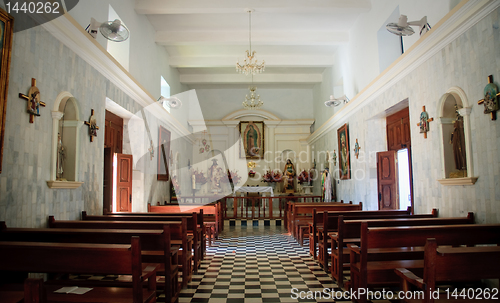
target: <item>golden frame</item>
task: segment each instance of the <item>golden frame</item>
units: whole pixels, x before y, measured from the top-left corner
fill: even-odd
[[[0,61],[0,174],[2,170],[2,165],[4,141],[4,135],[7,103],[10,66],[12,48],[13,32],[13,26],[14,18],[11,16],[4,10],[0,8],[0,46],[2,50]]]

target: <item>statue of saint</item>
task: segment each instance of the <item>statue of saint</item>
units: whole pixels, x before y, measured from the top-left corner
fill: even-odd
[[[219,167],[216,159],[212,159],[213,163],[211,167],[209,169],[209,173],[211,184],[211,190],[214,191],[218,192],[222,191],[221,180],[224,176],[224,173],[221,167]]]
[[[65,154],[65,149],[63,145],[62,144],[62,139],[60,133],[58,133],[57,153],[56,175],[57,180],[62,180],[63,178],[63,169]]]
[[[294,190],[294,183],[293,181],[296,174],[295,168],[293,164],[290,159],[287,159],[287,162],[284,168],[283,175],[284,186],[284,190]]]
[[[332,200],[332,187],[331,176],[329,172],[329,168],[327,168],[323,171],[321,180],[322,188],[322,194],[323,202],[331,202]]]
[[[455,163],[455,168],[458,170],[463,170],[467,169],[465,150],[465,143],[464,136],[463,121],[461,116],[458,116],[454,124],[454,130],[451,136],[451,142],[453,146],[453,152]]]

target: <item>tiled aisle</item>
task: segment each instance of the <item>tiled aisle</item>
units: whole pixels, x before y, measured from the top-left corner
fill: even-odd
[[[312,303],[316,300],[295,300],[291,298],[291,289],[296,287],[300,291],[321,291],[325,288],[334,288],[338,287],[332,280],[310,256],[306,246],[302,247],[290,236],[286,235],[286,230],[280,226],[240,227],[230,227],[226,226],[224,232],[212,247],[207,249],[207,254],[197,274],[193,275],[193,281],[189,284],[188,288],[181,291],[179,303],[188,302],[296,302],[304,301]]]

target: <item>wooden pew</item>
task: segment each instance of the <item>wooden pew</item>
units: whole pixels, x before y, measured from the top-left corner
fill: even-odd
[[[466,217],[448,218],[425,218],[414,216],[407,218],[400,218],[384,219],[380,218],[372,219],[361,219],[345,217],[342,215],[338,217],[338,231],[327,234],[331,239],[331,265],[330,270],[332,277],[336,280],[339,287],[343,287],[343,268],[349,268],[349,251],[346,244],[359,244],[361,235],[361,226],[362,222],[366,222],[369,227],[383,227],[406,226],[446,225],[475,224],[474,215],[471,211]],[[327,254],[327,250],[323,253]],[[327,265],[323,265],[325,269]]]
[[[198,214],[194,212],[185,214],[177,213],[174,215],[150,216],[146,215],[101,215],[103,216],[95,215],[87,215],[86,211],[82,211],[82,220],[97,221],[152,221],[156,222],[167,221],[182,221],[183,217],[187,219],[187,233],[193,235],[194,261],[194,268],[196,272],[198,269],[204,256],[205,248],[203,221],[202,220],[200,225],[198,219],[203,220],[203,213]]]
[[[91,229],[37,228],[7,228],[4,222],[0,222],[0,241],[25,242],[79,243],[110,244],[128,244],[133,236],[138,236],[141,240],[141,247],[142,261],[149,263],[160,263],[157,273],[165,276],[163,288],[165,292],[166,302],[176,302],[180,292],[178,274],[178,248],[171,247],[170,225],[164,225],[163,230],[135,230]],[[117,287],[124,283],[117,283]],[[161,255],[157,254],[161,251]]]
[[[412,218],[430,218],[437,217],[438,213],[438,209],[433,209],[430,214],[423,214],[411,215],[411,210],[409,207],[406,211],[390,210],[366,211],[329,211],[327,218],[327,226],[326,228],[327,232],[337,231],[338,225],[338,216],[342,215],[351,219],[376,219],[405,218],[411,217]],[[316,259],[316,249],[318,245],[318,228],[325,230],[324,226],[325,218],[322,212],[316,212],[313,216],[313,220],[309,225],[309,247],[311,255]]]
[[[182,249],[179,252],[179,266],[182,272],[182,287],[186,287],[188,282],[191,281],[193,269],[192,265],[193,259],[192,249],[193,241],[193,236],[188,236],[187,231],[187,219],[183,218],[181,222],[177,221],[170,222],[166,221],[157,222],[149,221],[83,221],[55,220],[54,216],[49,216],[48,228],[67,228],[90,229],[145,229],[150,230],[159,229],[163,229],[165,224],[170,226],[171,240],[171,245],[178,246]]]
[[[330,211],[362,211],[362,203],[358,204],[349,204],[338,202],[311,203],[310,203],[290,202],[291,209],[288,215],[289,216],[288,225],[288,231],[293,234],[296,239],[297,237],[295,225],[297,220],[301,221],[302,219],[311,220],[314,208],[317,212]]]
[[[431,238],[426,241],[424,256],[424,274],[420,277],[407,269],[400,268],[396,269],[396,273],[401,279],[401,290],[406,291],[421,291],[425,297],[418,300],[406,300],[406,302],[411,302],[434,303],[434,297],[431,293],[436,291],[439,282],[446,282],[447,285],[454,282],[463,282],[474,281],[484,279],[500,279],[500,247],[496,246],[470,247],[446,247],[438,246],[436,239]],[[461,296],[455,297],[444,294],[439,298],[439,302],[499,302],[497,290],[495,298],[490,298],[486,299],[487,295],[474,288],[472,295],[468,294],[460,300]],[[448,294],[453,294],[450,290]]]
[[[368,222],[362,222],[361,229],[360,246],[348,244],[350,251],[350,272],[351,276],[350,289],[356,291],[370,287],[379,286],[397,285],[400,279],[393,271],[397,268],[406,268],[418,274],[422,273],[424,266],[424,248],[427,238],[435,238],[440,245],[448,245],[453,246],[462,245],[473,246],[481,244],[500,244],[500,224],[479,224],[434,226],[398,227],[368,227]],[[366,296],[362,296],[357,301],[366,303]]]
[[[108,288],[99,286],[100,281],[96,281],[94,289],[85,294],[77,296],[79,300],[90,302],[116,302],[151,303],[156,302],[156,272],[157,264],[143,264],[141,260],[141,245],[139,237],[132,237],[130,245],[112,244],[52,243],[32,242],[0,242],[0,270],[8,271],[68,274],[72,273],[93,274],[113,274],[132,275],[132,288]],[[54,287],[46,293],[49,301],[53,298],[60,300],[71,301],[72,294],[55,294],[52,289],[60,287]],[[147,280],[147,289],[142,285]]]

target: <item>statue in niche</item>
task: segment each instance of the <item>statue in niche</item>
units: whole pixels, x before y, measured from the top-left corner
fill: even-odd
[[[65,156],[65,149],[62,143],[61,133],[58,133],[57,153],[56,173],[56,176],[57,180],[61,181],[65,181],[64,177],[63,179],[63,174],[64,170],[63,169]]]
[[[457,113],[457,117],[454,123],[454,129],[451,135],[451,143],[453,147],[453,151],[455,166],[456,169],[460,171],[464,171],[467,169],[465,149],[464,131],[463,122],[463,117]],[[458,112],[457,105],[455,106],[455,107]]]
[[[283,173],[284,189],[287,192],[293,192],[294,190],[294,185],[293,181],[296,174],[296,171],[294,166],[290,159],[287,159],[287,163],[285,165]]]

